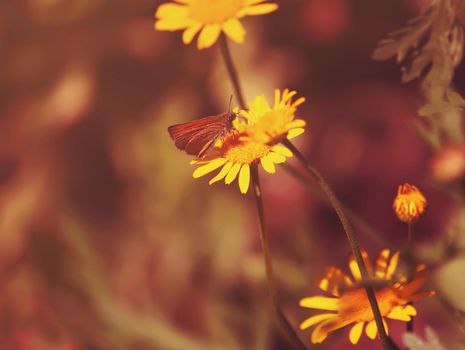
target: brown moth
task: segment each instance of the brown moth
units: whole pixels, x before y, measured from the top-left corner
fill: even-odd
[[[197,156],[200,159],[204,157],[214,146],[216,141],[223,138],[234,129],[233,124],[234,119],[238,116],[233,112],[225,112],[220,114],[201,118],[193,121],[171,126],[168,129],[170,136],[174,141],[177,148],[184,151],[188,154]]]

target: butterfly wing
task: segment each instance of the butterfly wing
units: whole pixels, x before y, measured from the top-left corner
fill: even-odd
[[[229,123],[224,117],[224,113],[219,115],[206,117],[190,122],[169,126],[168,131],[171,137],[175,142],[177,148],[185,151],[189,154],[198,156],[200,158],[213,146],[215,141],[225,133],[230,128]]]
[[[185,150],[188,154],[195,155],[199,158],[201,158],[213,147],[215,143],[218,138],[223,136],[226,132],[224,127],[214,125],[200,131],[192,137],[186,145]]]

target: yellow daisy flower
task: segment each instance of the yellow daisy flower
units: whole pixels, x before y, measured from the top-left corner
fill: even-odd
[[[192,161],[191,164],[202,164],[193,173],[193,178],[198,178],[210,173],[216,169],[221,168],[218,174],[209,181],[210,185],[216,182],[224,179],[224,182],[229,185],[238,177],[239,186],[241,193],[245,194],[248,190],[250,182],[250,167],[260,163],[264,170],[269,173],[275,173],[276,169],[275,164],[285,163],[286,157],[291,157],[292,153],[285,147],[281,145],[274,145],[272,146],[248,140],[245,138],[243,133],[235,133],[224,140],[215,150],[215,155],[205,159]]]
[[[299,328],[303,330],[316,325],[311,335],[311,343],[320,343],[325,340],[329,333],[353,323],[349,335],[349,339],[352,344],[357,344],[364,330],[369,338],[374,339],[378,333],[369,301],[362,283],[360,271],[355,260],[352,256],[349,265],[353,278],[346,275],[339,269],[334,267],[328,268],[326,276],[319,282],[319,288],[335,297],[317,296],[307,297],[300,301],[301,307],[329,311],[309,318],[302,322]],[[400,254],[397,252],[390,257],[390,251],[386,249],[380,253],[374,271],[366,252],[362,252],[370,277],[369,282],[372,283],[386,330],[388,329],[385,318],[408,322],[418,313],[415,308],[408,303],[434,295],[433,291],[421,292],[416,291],[426,283],[425,265],[417,265],[417,274],[408,282],[404,274],[396,271]]]
[[[183,43],[187,44],[191,43],[195,35],[200,32],[197,45],[199,49],[207,48],[213,45],[217,40],[222,31],[235,42],[242,43],[246,32],[239,19],[246,16],[267,14],[274,11],[278,8],[277,4],[267,2],[267,0],[175,0],[175,2],[168,3],[160,5],[155,14],[156,21],[155,25],[155,29],[169,31],[184,30],[182,37]]]
[[[421,192],[416,186],[406,183],[399,186],[398,191],[393,204],[393,208],[395,213],[399,220],[406,223],[412,223],[418,220],[422,216],[426,209],[427,205],[427,200]]]
[[[248,126],[253,128],[252,138],[257,142],[268,144],[275,144],[280,142],[286,138],[291,139],[303,133],[306,122],[301,119],[295,119],[295,115],[298,106],[305,102],[305,98],[301,97],[294,101],[292,99],[298,92],[286,89],[282,92],[278,89],[275,90],[274,104],[271,108],[264,95],[257,96],[253,102],[249,103],[249,110],[244,110],[240,112],[247,120]]]
[[[201,164],[193,173],[193,178],[199,178],[221,167],[220,172],[208,182],[211,184],[224,179],[225,183],[230,184],[239,176],[239,186],[241,193],[247,193],[250,182],[250,167],[259,163],[267,173],[276,173],[275,165],[284,163],[287,157],[291,157],[292,153],[287,147],[277,144],[287,138],[292,138],[304,133],[305,120],[294,119],[294,115],[298,106],[306,100],[302,97],[292,101],[297,92],[286,89],[282,92],[276,89],[274,105],[270,106],[263,95],[257,96],[253,102],[248,103],[250,109],[240,111],[240,116],[233,121],[234,132],[218,142],[211,156],[205,159],[191,161],[192,164]]]

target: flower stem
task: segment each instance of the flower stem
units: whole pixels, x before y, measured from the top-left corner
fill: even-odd
[[[407,246],[408,252],[411,256],[413,253],[413,223],[408,223],[408,241]]]
[[[413,238],[414,232],[413,227],[414,223],[408,223],[408,240],[407,244],[408,274],[408,281],[411,281],[413,277],[415,269],[415,265],[413,255]],[[414,325],[413,320],[413,316],[410,321],[407,322],[406,327],[406,331],[409,332],[413,332]],[[409,304],[410,306],[414,303],[410,302]]]
[[[228,42],[226,36],[222,32],[219,39],[220,48],[223,59],[230,79],[234,89],[235,93],[241,109],[246,109],[246,105],[243,96],[240,84],[238,75],[234,64],[232,58],[229,48]]]
[[[303,350],[307,349],[300,339],[287,319],[279,306],[278,293],[276,281],[274,274],[271,255],[268,238],[265,227],[265,218],[263,206],[262,195],[258,173],[258,168],[256,164],[251,167],[251,176],[253,184],[256,202],[257,211],[259,222],[259,229],[260,237],[264,258],[268,288],[273,309],[275,313],[280,326],[289,341],[293,343],[295,349]],[[238,76],[229,48],[226,36],[222,33],[219,40],[221,53],[231,82],[241,109],[247,109],[242,92]]]
[[[313,167],[296,147],[287,139],[281,142],[289,149],[304,166],[305,168],[315,179],[328,198],[330,203],[334,209],[342,225],[345,232],[360,271],[363,280],[365,281],[369,279],[368,272],[363,259],[358,241],[353,231],[351,224],[347,218],[340,202],[328,184],[318,171]],[[377,327],[380,340],[384,350],[393,350],[398,348],[391,339],[387,336],[380,310],[378,305],[373,287],[368,283],[364,283],[365,290],[370,303],[374,318]]]
[[[273,268],[269,242],[265,226],[265,219],[261,189],[257,165],[253,165],[251,168],[251,177],[252,179],[259,222],[259,229],[260,237],[265,263],[267,281],[271,302],[278,321],[281,328],[287,337],[289,341],[291,341],[296,349],[304,350],[306,348],[283,313],[279,306],[277,286]]]

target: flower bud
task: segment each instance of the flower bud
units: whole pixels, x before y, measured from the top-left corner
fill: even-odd
[[[393,208],[395,213],[399,220],[406,223],[412,223],[418,220],[425,211],[427,204],[426,199],[416,186],[406,183],[399,186],[398,191],[393,204]]]

